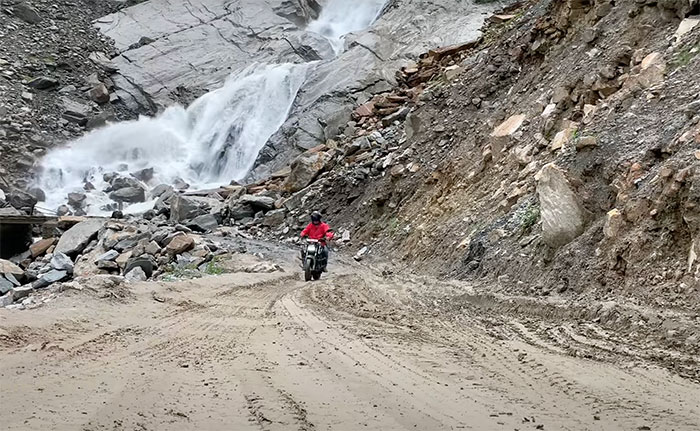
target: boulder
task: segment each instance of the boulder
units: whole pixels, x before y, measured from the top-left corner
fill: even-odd
[[[177,194],[172,197],[170,204],[170,220],[173,222],[181,222],[190,220],[200,215],[207,214],[208,210],[199,202],[193,198],[187,197]]]
[[[86,194],[82,193],[69,193],[68,196],[68,204],[72,207],[76,209],[82,208],[85,204],[86,198],[87,198]]]
[[[68,276],[68,272],[54,269],[40,276],[37,280],[33,282],[31,286],[33,289],[37,289],[46,287],[56,282],[66,279]]]
[[[553,163],[548,163],[535,176],[537,183],[537,192],[540,204],[541,212],[543,241],[554,248],[567,244],[583,232],[585,225],[585,213],[569,183],[563,170]]]
[[[105,221],[101,219],[89,219],[78,223],[66,231],[61,237],[56,247],[55,252],[59,252],[64,253],[70,256],[74,256],[83,251],[87,244],[96,236],[98,232],[104,225]]]
[[[119,256],[119,252],[115,250],[110,250],[96,258],[95,261],[96,262],[113,261]]]
[[[125,275],[125,279],[130,282],[133,282],[146,281],[148,277],[146,275],[143,269],[142,268],[137,266],[132,269],[127,273]]]
[[[71,258],[65,254],[61,252],[55,252],[52,257],[50,263],[51,267],[56,270],[61,271],[65,271],[70,274],[73,273],[74,266],[73,262]]]
[[[167,184],[161,184],[151,189],[150,194],[152,198],[159,198],[163,196],[168,197],[173,194],[173,187]]]
[[[138,267],[142,269],[146,277],[146,278],[150,278],[153,272],[156,267],[156,262],[154,261],[152,256],[146,255],[142,255],[137,257],[133,257],[128,260],[124,268],[124,273],[125,275],[132,271],[134,268]]]
[[[26,2],[21,2],[13,6],[12,11],[13,14],[24,21],[30,24],[36,24],[42,21],[42,18],[36,9],[32,6]]]
[[[117,202],[136,203],[145,202],[145,190],[140,187],[124,187],[126,188],[121,188],[109,194],[109,198]]]
[[[35,288],[31,285],[26,285],[22,286],[13,288],[9,294],[11,295],[13,301],[15,302],[28,296],[34,289]]]
[[[150,241],[145,247],[145,252],[151,255],[156,255],[161,252],[161,248],[159,245],[156,241]]]
[[[43,254],[56,242],[56,238],[48,238],[40,240],[34,243],[30,246],[30,250],[32,258],[35,258]]]
[[[92,88],[88,91],[88,95],[91,100],[100,104],[104,104],[110,102],[110,96],[109,92],[107,88],[104,83],[99,83]]]
[[[26,211],[31,212],[38,201],[36,197],[29,193],[17,189],[10,192],[7,196],[7,201],[13,208]]]
[[[493,130],[490,136],[497,138],[502,137],[506,137],[514,134],[522,125],[526,118],[524,114],[514,115],[510,117],[498,126]]]
[[[306,187],[324,170],[332,160],[332,156],[325,152],[320,152],[308,153],[308,152],[301,155],[292,162],[290,175],[288,176],[283,185],[284,190],[291,193],[296,192]]]
[[[106,72],[110,74],[118,71],[118,68],[115,63],[112,62],[108,56],[101,52],[93,52],[89,54],[88,58],[93,62],[100,67]]]
[[[24,276],[24,271],[20,267],[8,260],[0,259],[0,274],[11,274],[17,276]]]
[[[245,205],[248,205],[254,209],[258,210],[267,211],[275,208],[275,199],[271,197],[259,195],[244,195],[238,199],[238,203]]]
[[[124,188],[140,188],[141,186],[139,182],[136,179],[119,175],[119,174],[112,173],[110,174],[106,174],[102,177],[105,181],[110,183],[110,191],[115,191]]]
[[[59,83],[58,80],[49,77],[43,76],[35,78],[28,82],[28,85],[33,88],[41,90],[49,89],[58,86]]]
[[[621,211],[616,208],[609,211],[606,215],[606,219],[605,224],[603,228],[603,232],[606,238],[616,238],[625,222]]]
[[[194,239],[188,235],[179,235],[172,238],[166,247],[166,250],[169,255],[174,256],[178,255],[187,251],[194,247]]]
[[[218,222],[215,216],[209,214],[205,214],[196,217],[187,223],[187,227],[198,231],[205,232],[215,230],[218,226]]]
[[[279,210],[274,210],[267,213],[264,218],[262,225],[270,227],[276,227],[281,225],[285,221],[286,211],[285,209],[277,209]]]

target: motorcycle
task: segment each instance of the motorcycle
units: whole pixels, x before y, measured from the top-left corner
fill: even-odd
[[[303,249],[302,264],[305,281],[319,280],[325,268],[326,263],[322,253],[323,244],[319,240],[307,239]]]

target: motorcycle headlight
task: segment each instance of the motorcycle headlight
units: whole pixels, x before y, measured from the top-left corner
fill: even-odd
[[[316,252],[315,251],[315,245],[313,244],[309,244],[307,248],[307,252],[312,253]]]

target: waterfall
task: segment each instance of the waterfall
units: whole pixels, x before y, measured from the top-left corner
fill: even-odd
[[[234,180],[242,180],[253,167],[259,153],[265,144],[286,120],[301,87],[304,83],[309,64],[282,64],[278,65],[254,65],[231,75],[222,87],[200,97],[187,108],[177,105],[169,107],[155,117],[141,117],[137,120],[112,124],[87,134],[82,137],[48,153],[40,163],[37,185],[45,191],[47,197],[42,207],[54,209],[66,202],[67,195],[72,192],[87,193],[85,212],[91,214],[104,214],[110,212],[112,202],[104,191],[110,186],[102,177],[115,171],[126,176],[144,169],[153,169],[153,176],[144,187],[185,182],[196,188],[219,186]],[[321,13],[318,19],[309,24],[307,30],[321,34],[330,42],[336,53],[342,52],[346,33],[363,29],[371,25],[380,13],[385,1],[365,0],[350,2],[343,0],[331,0]],[[148,203],[130,205],[126,212],[139,212],[149,208]]]

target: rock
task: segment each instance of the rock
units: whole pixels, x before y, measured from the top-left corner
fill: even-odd
[[[15,302],[23,298],[27,297],[30,293],[34,291],[34,287],[31,285],[26,285],[22,286],[13,288],[9,294],[12,295],[12,300]]]
[[[291,165],[291,172],[282,186],[285,191],[293,193],[298,191],[308,186],[322,171],[326,169],[332,158],[330,154],[323,152],[307,153],[303,154],[293,161]]]
[[[13,303],[13,292],[12,294],[11,290],[0,296],[0,307],[5,307]]]
[[[86,199],[87,195],[83,193],[69,193],[68,196],[68,204],[72,207],[76,209],[82,208],[85,204]]]
[[[658,52],[653,52],[645,57],[642,61],[641,66],[641,71],[637,77],[637,80],[642,87],[643,88],[649,88],[658,84],[664,81],[667,67],[662,54]]]
[[[34,207],[38,201],[36,197],[29,193],[17,189],[10,192],[7,196],[7,202],[13,207],[19,210],[23,210],[31,213]]]
[[[201,232],[205,232],[215,230],[218,226],[217,218],[210,214],[205,214],[196,217],[186,224],[187,226],[193,229]]]
[[[12,10],[13,14],[29,24],[36,24],[42,21],[42,18],[36,9],[26,2],[21,2],[13,6]]]
[[[115,260],[115,261],[119,266],[120,267],[125,267],[126,264],[131,257],[132,256],[132,252],[130,251],[126,251],[128,252],[121,253]]]
[[[410,111],[411,111],[411,107],[403,107],[398,111],[383,118],[382,119],[382,123],[386,128],[392,124],[396,121],[401,121],[405,119]]]
[[[35,258],[43,254],[56,242],[56,238],[48,238],[40,240],[34,243],[30,246],[30,250],[32,258]]]
[[[103,83],[99,83],[88,91],[88,95],[90,99],[100,104],[104,104],[110,102],[110,96],[109,92],[107,88]]]
[[[112,261],[107,261],[103,260],[97,262],[96,265],[98,269],[104,270],[109,272],[113,271],[115,272],[119,271],[119,266],[116,262]]]
[[[133,176],[141,181],[146,182],[150,181],[153,177],[154,173],[154,168],[147,168],[140,170],[132,174]],[[166,187],[163,191],[167,190],[167,187],[171,187],[169,188],[172,189],[172,187],[165,185]]]
[[[188,235],[180,235],[173,238],[169,242],[166,247],[166,251],[169,255],[174,256],[178,255],[187,251],[194,247],[194,239]]]
[[[510,117],[498,126],[493,130],[490,136],[498,138],[499,137],[504,137],[513,135],[522,125],[526,118],[524,114],[514,115]]]
[[[137,266],[132,269],[127,273],[126,272],[125,279],[129,282],[135,282],[146,281],[147,277],[143,269],[142,268]]]
[[[286,211],[285,209],[277,209],[279,210],[274,210],[267,213],[264,218],[262,225],[270,227],[276,227],[281,225],[285,221]]]
[[[119,256],[119,252],[115,250],[110,250],[98,256],[95,260],[95,262],[112,261],[113,261]]]
[[[146,246],[144,250],[147,253],[154,256],[161,252],[161,248],[159,245],[156,241],[150,241]]]
[[[272,210],[275,206],[275,199],[271,197],[259,195],[245,195],[240,197],[238,201],[241,204],[248,205],[255,209],[265,211]]]
[[[110,199],[119,202],[134,203],[145,202],[145,190],[140,187],[125,187],[117,190],[109,194]]]
[[[72,256],[76,255],[82,251],[90,241],[96,236],[98,232],[104,225],[105,221],[100,219],[88,219],[73,226],[62,235],[56,247],[55,252],[60,252]]]
[[[537,192],[540,204],[543,238],[544,242],[550,246],[555,248],[566,244],[582,233],[585,225],[585,214],[563,171],[553,163],[548,163],[534,176],[537,183]]]
[[[15,285],[3,276],[0,275],[0,295],[4,295],[11,291],[15,286]]]
[[[40,276],[37,280],[33,282],[31,286],[33,289],[37,289],[46,287],[54,283],[65,279],[69,276],[67,271],[57,270],[54,269]]]
[[[553,95],[551,101],[552,104],[558,105],[565,102],[570,100],[570,91],[567,87],[563,86],[559,86],[554,89]]]
[[[675,41],[676,44],[680,42],[682,38],[700,24],[700,18],[696,17],[689,17],[682,20],[674,35]]]
[[[563,129],[557,133],[550,144],[550,150],[553,151],[559,150],[569,143],[575,135],[578,129],[578,123],[573,122],[569,121],[565,121],[563,125]]]
[[[56,213],[59,217],[70,215],[73,213],[67,205],[62,205],[57,208]]]
[[[31,187],[27,189],[27,193],[34,197],[37,201],[45,201],[46,199],[46,194],[41,188],[37,187]]]
[[[161,184],[151,189],[150,194],[152,198],[158,198],[162,196],[166,196],[166,198],[168,194],[172,194],[174,190],[172,186],[165,184]]]
[[[170,220],[173,222],[181,222],[186,221],[207,213],[207,211],[200,206],[194,199],[182,196],[182,195],[177,194],[172,197],[170,204]]]
[[[603,232],[606,238],[613,238],[617,237],[621,229],[625,222],[621,212],[616,208],[609,211],[606,215],[606,219],[604,227]]]
[[[408,114],[404,123],[404,131],[408,140],[410,140],[418,134],[421,130],[422,123],[417,113],[414,111]]]
[[[115,63],[110,60],[104,53],[100,52],[93,52],[87,57],[106,72],[110,74],[117,72],[118,68]]]
[[[51,267],[56,270],[60,271],[64,271],[70,274],[73,273],[74,266],[73,262],[71,258],[65,254],[61,252],[55,252],[52,257],[50,263]]]
[[[126,263],[124,269],[124,273],[127,274],[137,267],[141,268],[147,278],[150,278],[156,266],[156,262],[154,261],[152,256],[142,255],[143,256],[134,257],[130,258]]]
[[[354,260],[359,262],[360,261],[361,261],[368,252],[369,251],[368,247],[364,246],[366,247],[362,247],[353,257]]]
[[[16,276],[20,276],[20,277],[24,275],[24,271],[20,267],[13,263],[8,260],[0,259],[0,274],[11,274]]]
[[[594,147],[598,145],[598,141],[596,137],[594,136],[585,136],[576,140],[576,149],[578,150],[589,147]]]

